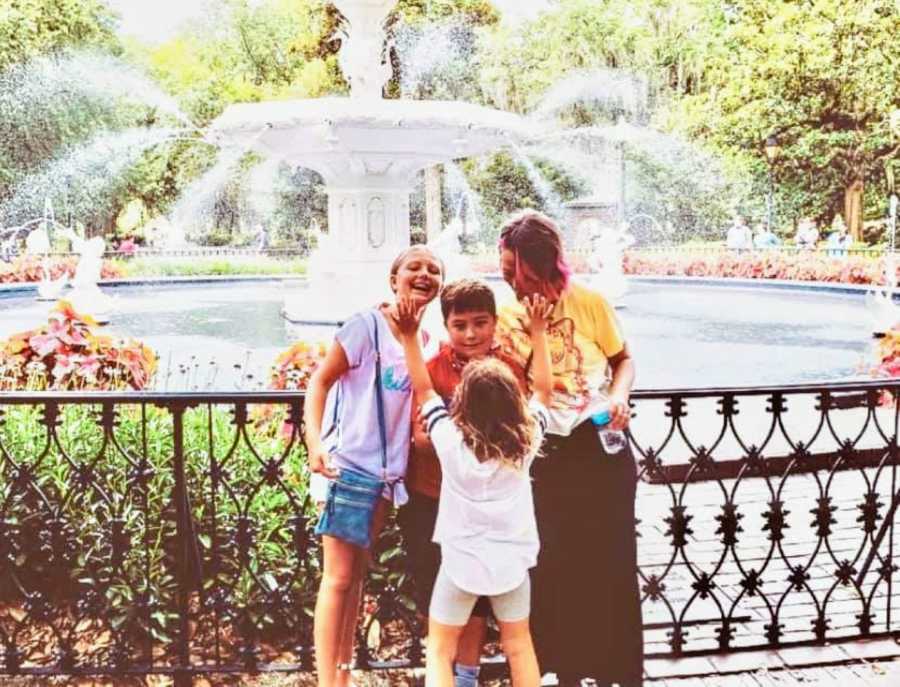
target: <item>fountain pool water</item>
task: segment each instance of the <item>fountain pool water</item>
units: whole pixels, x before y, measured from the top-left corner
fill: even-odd
[[[843,380],[864,374],[871,347],[870,324],[860,295],[760,288],[701,285],[661,285],[635,280],[622,300],[626,307],[618,312],[637,363],[637,388],[678,388],[702,386],[756,385]],[[263,384],[278,353],[299,339],[330,341],[335,327],[294,325],[282,320],[283,282],[274,281],[212,285],[167,285],[115,287],[118,304],[116,319],[104,331],[139,338],[155,349],[160,357],[159,388],[176,389],[177,382],[165,379],[166,371],[192,368],[192,385],[214,377],[212,388],[220,391]],[[36,303],[30,296],[0,298],[0,338],[45,323],[49,304]],[[512,296],[504,283],[494,281],[499,301]],[[215,360],[216,373],[211,372],[210,360]],[[433,332],[443,334],[439,324]]]

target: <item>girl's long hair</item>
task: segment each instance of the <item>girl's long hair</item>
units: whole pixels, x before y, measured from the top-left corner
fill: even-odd
[[[460,429],[465,443],[480,462],[497,460],[519,469],[534,447],[536,427],[518,383],[509,368],[503,363],[491,358],[470,361],[464,369],[461,381],[454,394],[450,407],[450,416]]]

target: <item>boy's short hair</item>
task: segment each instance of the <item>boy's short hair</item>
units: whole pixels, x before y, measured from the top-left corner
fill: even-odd
[[[496,302],[490,286],[481,280],[468,278],[451,281],[441,290],[440,297],[441,310],[445,323],[452,313],[478,312],[488,312],[491,316],[496,317]]]

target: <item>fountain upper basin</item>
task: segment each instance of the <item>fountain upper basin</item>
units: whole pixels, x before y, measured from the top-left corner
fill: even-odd
[[[462,102],[369,99],[332,97],[328,98],[238,104],[230,106],[212,125],[209,135],[218,142],[228,142],[254,149],[261,153],[314,169],[321,174],[329,185],[376,185],[386,176],[408,180],[419,169],[452,159],[479,155],[505,145],[526,140],[537,134],[535,125],[519,115]]]

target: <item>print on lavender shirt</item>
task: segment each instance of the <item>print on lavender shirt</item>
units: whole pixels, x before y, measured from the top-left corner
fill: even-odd
[[[411,381],[408,374],[403,369],[398,373],[398,366],[387,366],[382,371],[382,385],[384,389],[395,391],[402,391],[406,392],[411,390]]]

